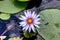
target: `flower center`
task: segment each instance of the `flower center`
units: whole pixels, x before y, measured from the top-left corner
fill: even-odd
[[[32,18],[28,18],[27,21],[28,25],[29,24],[33,23],[33,19]]]

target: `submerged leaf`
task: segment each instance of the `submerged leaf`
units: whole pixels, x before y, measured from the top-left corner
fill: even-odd
[[[24,32],[23,30],[23,33],[24,37],[29,38],[34,37],[32,36],[36,36],[37,32],[30,32],[25,30]]]
[[[60,10],[58,9],[47,9],[40,12],[41,17],[44,21],[41,20],[41,23],[40,28],[37,28],[38,33],[46,40],[60,40]],[[46,24],[47,23],[49,24]],[[59,27],[59,28],[58,29],[58,27]]]

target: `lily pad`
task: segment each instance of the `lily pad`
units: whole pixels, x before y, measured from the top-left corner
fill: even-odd
[[[2,13],[0,15],[0,19],[6,20],[10,18],[10,14]]]
[[[15,37],[14,38],[10,38],[7,40],[23,40],[19,37]]]
[[[0,0],[0,1],[4,1],[2,0]]]
[[[43,10],[40,12],[41,17],[43,20],[40,21],[41,22],[40,28],[37,28],[38,33],[40,34],[45,40],[60,40],[60,10],[59,9],[45,9],[45,10]],[[48,23],[47,25],[46,23]],[[45,20],[43,21],[43,20]]]
[[[20,7],[20,6],[18,7],[14,5],[14,0],[4,0],[4,1],[0,1],[0,12],[10,13],[10,14],[16,13],[23,10],[23,9],[25,9],[26,6],[25,6],[26,5],[26,2],[25,5],[23,7]],[[21,4],[21,5],[23,5]],[[19,7],[20,7],[20,8]]]
[[[23,2],[29,1],[31,0],[17,0]]]

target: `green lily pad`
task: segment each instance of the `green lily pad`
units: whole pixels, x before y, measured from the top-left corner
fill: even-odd
[[[4,1],[2,0],[0,0],[0,1]]]
[[[44,18],[44,20],[48,21],[46,22],[55,23],[60,23],[60,10],[58,9],[46,9],[48,10],[44,10],[40,12],[40,15],[41,13]],[[57,21],[57,19],[58,19],[58,20]]]
[[[10,14],[2,13],[0,15],[0,19],[6,20],[10,18]]]
[[[23,2],[25,2],[30,0],[17,0]]]
[[[40,28],[37,28],[38,33],[46,40],[60,40],[60,10],[58,9],[45,9],[47,10],[42,10],[40,13],[41,17],[44,21],[41,20],[40,22],[41,22]],[[46,24],[47,23],[49,24]]]
[[[23,10],[24,9],[25,9],[26,5],[25,7],[26,3],[25,3],[23,7],[21,6],[18,7],[14,5],[15,0],[3,0],[5,1],[0,1],[0,12],[10,13],[11,14],[16,13]],[[21,3],[21,5],[22,5],[22,4]]]

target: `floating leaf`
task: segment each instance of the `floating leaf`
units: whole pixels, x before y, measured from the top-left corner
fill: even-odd
[[[22,39],[18,37],[13,37],[15,38],[9,38],[9,40],[22,40]]]
[[[60,40],[60,10],[58,9],[47,9],[40,12],[41,18],[45,21],[41,21],[41,23],[40,28],[37,28],[38,33],[46,40]],[[46,24],[47,23],[49,24]]]
[[[0,1],[4,1],[2,0],[0,0]]]
[[[10,18],[10,14],[2,13],[0,15],[0,19],[6,20]]]
[[[25,2],[30,0],[17,0],[20,1]]]
[[[55,23],[60,23],[60,10],[58,9],[47,9],[49,10],[44,10],[40,12],[44,18],[44,20],[48,21],[46,22]],[[58,20],[57,21],[57,19],[58,19]]]
[[[22,4],[18,7],[14,5],[15,1],[16,0],[3,0],[5,1],[0,1],[0,12],[10,13],[11,14],[16,13],[24,9],[25,9],[26,5],[25,7],[26,3],[25,3],[23,7],[21,6]],[[22,2],[21,1],[21,3],[22,3]],[[20,8],[19,9],[19,7],[20,7]]]

